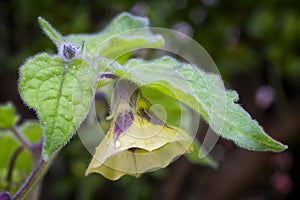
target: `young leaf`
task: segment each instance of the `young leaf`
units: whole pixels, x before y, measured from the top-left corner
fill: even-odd
[[[44,159],[48,159],[51,154],[59,149],[68,142],[87,115],[93,95],[93,85],[96,74],[94,69],[87,61],[80,59],[75,59],[66,64],[60,56],[51,56],[45,53],[36,56],[28,60],[21,68],[21,75],[19,87],[24,101],[31,107],[36,110],[41,121],[43,130],[45,134],[45,139],[43,153]]]
[[[170,57],[164,57],[153,61],[145,61],[137,59],[132,59],[124,66],[120,66],[116,64],[110,66],[110,68],[116,75],[134,82],[140,85],[146,85],[165,94],[176,98],[200,113],[216,133],[227,139],[232,140],[238,145],[246,149],[264,151],[282,151],[288,147],[269,137],[254,119],[239,105],[234,102],[239,98],[235,92],[224,90],[222,81],[220,77],[214,74],[208,73],[199,69],[192,65],[186,63],[182,63]]]
[[[38,18],[38,19],[40,26],[47,36],[54,42],[57,47],[59,47],[62,43],[64,40],[61,34],[54,29],[51,25],[51,24],[41,17]]]
[[[151,48],[158,47],[162,46],[164,42],[162,37],[159,35],[155,35],[148,30],[149,22],[147,18],[134,16],[128,13],[124,12],[117,16],[113,20],[103,31],[96,34],[79,34],[66,36],[65,38],[69,41],[79,44],[83,41],[85,41],[88,54],[88,57],[100,55],[109,58],[115,59],[120,56],[129,51],[132,51],[140,47],[146,47]]]
[[[18,121],[19,117],[19,116],[15,114],[15,109],[12,103],[9,102],[5,104],[0,104],[0,128],[9,128],[11,127]]]

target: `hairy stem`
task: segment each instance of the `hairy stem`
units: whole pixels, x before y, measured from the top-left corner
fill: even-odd
[[[57,155],[57,153],[54,153],[49,160],[50,161],[46,161],[41,157],[40,159],[33,170],[30,175],[25,182],[12,198],[12,200],[20,200],[25,198],[32,190],[36,185],[43,177],[51,165],[53,161]]]

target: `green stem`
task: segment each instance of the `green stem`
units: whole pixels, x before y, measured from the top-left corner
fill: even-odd
[[[48,161],[43,160],[42,156],[32,172],[25,182],[12,198],[12,200],[21,200],[25,198],[32,190],[36,185],[43,177],[51,165],[53,161],[57,155],[57,153],[54,153]]]

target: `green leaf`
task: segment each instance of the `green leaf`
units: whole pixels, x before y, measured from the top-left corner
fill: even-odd
[[[0,104],[0,128],[9,128],[11,127],[18,121],[19,117],[15,112],[15,108],[11,102],[9,102],[5,104]]]
[[[79,45],[83,41],[85,41],[87,50],[88,57],[97,56],[99,55],[108,58],[115,59],[124,54],[134,50],[138,48],[153,48],[162,46],[164,42],[163,38],[159,35],[153,35],[147,27],[149,26],[149,22],[147,18],[134,16],[128,13],[124,12],[117,16],[113,20],[103,31],[96,34],[82,34],[70,35],[65,37],[67,40],[75,43]]]
[[[98,50],[100,55],[104,57],[109,58],[114,60],[123,55],[139,48],[151,48],[160,47],[165,43],[160,35],[154,35],[150,33],[147,29],[133,29],[133,30],[117,34],[109,38],[98,46],[99,50]]]
[[[54,42],[56,46],[60,46],[64,40],[61,34],[52,27],[51,24],[41,17],[38,17],[38,20],[41,28],[48,37]]]
[[[206,165],[210,166],[214,168],[218,168],[219,164],[214,159],[209,156],[208,155],[204,156],[204,152],[200,151],[200,146],[197,140],[196,139],[193,143],[193,148],[194,150],[190,153],[185,154],[186,157],[192,162],[196,164],[205,165]]]
[[[30,141],[33,143],[38,143],[40,141],[42,134],[42,129],[40,123],[36,120],[26,120],[20,127],[20,128],[24,134],[28,139]]]
[[[48,159],[51,154],[59,149],[68,142],[88,113],[89,107],[94,94],[93,86],[96,75],[94,68],[86,61],[81,59],[75,59],[66,64],[61,57],[55,56],[51,56],[47,54],[40,54],[28,60],[21,68],[20,92],[25,102],[31,107],[36,110],[41,121],[43,130],[45,134],[45,139],[43,153],[44,159]]]
[[[216,133],[227,139],[232,140],[238,145],[246,149],[264,151],[282,151],[288,147],[268,136],[258,124],[241,106],[236,103],[238,96],[234,91],[225,91],[223,87],[223,83],[220,77],[214,74],[208,73],[192,65],[186,63],[182,63],[168,56],[152,61],[145,61],[137,59],[130,60],[125,66],[121,66],[114,62],[110,67],[113,73],[125,79],[128,79],[140,85],[146,85],[163,93],[179,100],[200,113]]]

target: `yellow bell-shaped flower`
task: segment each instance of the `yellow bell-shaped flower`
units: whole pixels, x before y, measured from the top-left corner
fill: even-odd
[[[117,107],[114,118],[106,135],[97,148],[90,164],[85,174],[93,173],[94,172],[99,173],[111,180],[116,180],[126,174],[135,176],[137,177],[143,173],[153,170],[166,167],[172,161],[183,154],[191,150],[192,146],[193,138],[187,134],[184,130],[164,123],[157,117],[146,111],[144,112],[134,112],[132,108],[125,102],[120,102]]]

